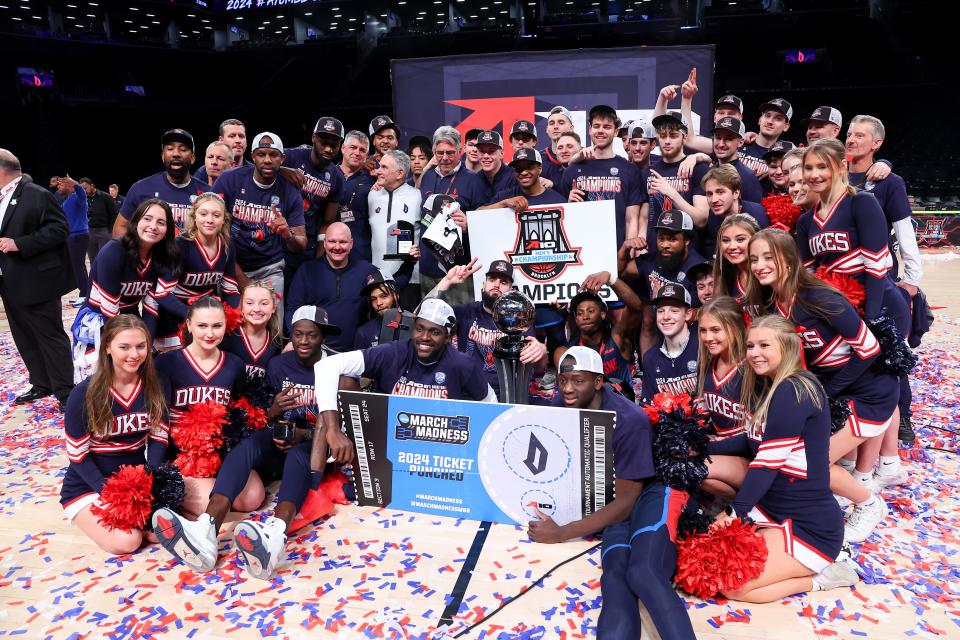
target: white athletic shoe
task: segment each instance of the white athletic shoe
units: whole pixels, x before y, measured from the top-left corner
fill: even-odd
[[[247,571],[252,577],[263,580],[271,580],[285,548],[286,540],[286,523],[275,517],[269,517],[265,522],[259,522],[247,520],[237,524],[234,530],[234,539],[237,548],[244,558]]]
[[[852,562],[844,560],[835,562],[829,565],[819,573],[813,576],[814,590],[826,590],[853,586],[859,582],[860,578],[853,565]]]
[[[909,477],[907,470],[901,465],[898,470],[888,473],[883,473],[885,465],[880,465],[874,473],[873,479],[877,486],[882,488],[885,487],[905,484]]]
[[[161,508],[154,513],[152,519],[152,528],[162,546],[176,558],[197,571],[208,572],[215,567],[217,560],[217,536],[216,527],[212,516],[203,513],[196,522],[189,520],[166,508]]]
[[[834,494],[835,499],[842,510],[844,510],[852,504],[851,500],[837,494]]]
[[[872,503],[861,505],[855,505],[852,513],[847,519],[844,529],[844,542],[863,542],[884,519],[887,515],[888,509],[884,499],[876,495]]]

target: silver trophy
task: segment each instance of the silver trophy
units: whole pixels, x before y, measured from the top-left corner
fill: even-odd
[[[527,404],[529,396],[528,386],[533,372],[532,365],[520,363],[520,353],[525,343],[525,335],[535,321],[535,309],[533,303],[524,295],[517,291],[512,291],[501,296],[496,302],[493,309],[493,319],[496,326],[505,334],[497,339],[493,352],[500,389],[500,402],[514,404]]]

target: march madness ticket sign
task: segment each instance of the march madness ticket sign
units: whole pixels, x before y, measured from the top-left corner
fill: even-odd
[[[617,416],[612,412],[405,397],[353,392],[339,392],[339,402],[345,430],[356,446],[358,463],[353,477],[358,501],[361,506],[387,507],[429,514],[521,525],[535,518],[535,509],[546,514],[562,525],[595,512],[614,499],[612,438]]]

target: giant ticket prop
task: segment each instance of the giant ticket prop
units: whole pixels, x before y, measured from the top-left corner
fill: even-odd
[[[614,498],[612,439],[617,414],[612,412],[405,397],[342,391],[338,397],[344,427],[357,448],[358,463],[353,477],[360,506],[388,507],[423,513],[512,524],[534,520],[536,509],[564,525],[599,510]]]
[[[568,302],[575,296],[586,277],[601,271],[617,272],[617,256],[615,206],[613,201],[586,202],[536,206],[520,213],[508,208],[467,212],[472,256],[486,267],[494,260],[506,260],[514,266],[514,286],[535,303]],[[479,301],[486,268],[474,273],[474,288]],[[610,287],[603,286],[598,295],[607,300],[617,300]],[[483,230],[479,234],[471,230]]]

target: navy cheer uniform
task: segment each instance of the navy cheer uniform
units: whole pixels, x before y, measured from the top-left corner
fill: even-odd
[[[69,463],[62,485],[60,502],[71,520],[87,506],[95,503],[108,477],[118,470],[121,465],[141,465],[147,463],[153,467],[160,466],[167,455],[168,424],[151,425],[140,380],[128,397],[123,397],[114,389],[110,390],[113,419],[107,434],[101,437],[93,435],[90,431],[85,401],[90,382],[89,377],[81,382],[71,391],[67,404],[64,421],[67,454]]]
[[[890,374],[878,372],[869,367],[880,353],[880,346],[875,337],[853,307],[841,294],[822,289],[800,290],[791,310],[775,303],[775,310],[795,323],[803,344],[806,365],[821,381],[829,397],[846,399],[852,411],[850,422],[853,435],[866,438],[882,434],[889,424],[900,394],[898,378]],[[814,307],[824,309],[819,313]]]
[[[709,414],[710,422],[715,429],[718,438],[727,438],[744,433],[744,414],[743,407],[740,403],[740,396],[742,387],[743,373],[739,367],[733,366],[723,377],[718,377],[716,370],[717,359],[712,357],[707,366],[702,394],[698,398],[700,406]]]
[[[654,479],[655,473],[652,455],[651,428],[648,417],[637,405],[616,393],[605,385],[600,391],[602,395],[599,410],[616,412],[616,425],[612,444],[616,479],[648,482],[627,519],[609,526],[603,531],[601,560],[602,570],[601,580],[602,606],[596,634],[606,640],[636,639],[640,624],[637,601],[641,601],[647,609],[661,637],[682,640],[695,638],[684,604],[672,586],[672,577],[676,569],[676,549],[674,541],[680,503],[685,502],[687,494],[666,487]],[[552,404],[556,406],[565,406],[559,393]]]
[[[193,176],[186,185],[175,185],[170,182],[165,172],[160,172],[140,180],[133,184],[129,190],[118,213],[129,221],[140,204],[145,200],[151,198],[158,198],[168,204],[171,208],[178,235],[183,231],[185,216],[192,207],[194,201],[198,195],[211,190],[210,186]]]
[[[209,371],[203,371],[187,349],[183,348],[161,354],[156,358],[156,368],[167,394],[167,402],[171,423],[176,423],[182,413],[194,405],[208,402],[212,402],[226,406],[238,396],[245,379],[245,368],[240,359],[232,354],[220,351],[218,361]]]
[[[739,455],[751,458],[743,484],[732,503],[737,516],[748,516],[762,526],[777,527],[783,531],[787,553],[816,574],[835,561],[841,549],[844,529],[841,511],[829,488],[830,479],[829,466],[830,417],[827,398],[818,387],[820,409],[809,398],[797,399],[796,382],[787,380],[775,390],[768,409],[768,421],[763,424],[748,423],[746,433],[730,438],[711,442],[708,447],[709,455]]]
[[[134,267],[130,265],[127,253],[120,239],[113,239],[102,247],[91,267],[89,279],[90,291],[85,306],[98,312],[108,319],[121,314],[141,315],[140,304],[155,288],[157,281],[157,270],[150,257],[145,264]],[[146,302],[143,307],[149,313],[144,316],[148,323],[148,327],[156,324],[151,319],[157,315]]]
[[[657,393],[679,394],[686,393],[693,397],[696,393],[698,373],[699,342],[696,333],[691,330],[687,344],[679,355],[671,358],[664,351],[664,340],[661,336],[659,344],[645,352],[642,357],[643,384],[641,396],[644,402],[650,402]]]
[[[898,264],[894,244],[895,240],[892,231],[893,224],[902,220],[910,220],[912,212],[908,198],[904,180],[898,174],[892,173],[879,182],[867,181],[865,173],[850,173],[848,177],[851,185],[869,192],[876,198],[882,209],[887,222],[887,232],[890,246],[892,266],[888,275],[896,279],[898,272]]]
[[[213,256],[208,255],[198,239],[189,240],[181,236],[176,239],[181,257],[179,278],[175,278],[170,268],[162,270],[158,277],[156,288],[144,303],[152,313],[158,313],[156,337],[160,347],[180,346],[179,325],[184,321],[192,300],[209,295],[220,297],[223,302],[235,308],[239,305],[240,298],[236,276],[236,260],[235,249],[232,244],[225,246],[221,239],[217,237],[217,249]]]
[[[269,337],[258,351],[253,348],[241,325],[233,332],[225,335],[220,347],[222,351],[237,356],[245,366],[246,379],[263,378],[266,374],[268,363],[281,352],[281,348],[276,340]]]
[[[655,224],[663,212],[676,209],[676,204],[651,186],[651,182],[654,178],[650,170],[654,170],[667,180],[670,184],[688,204],[693,205],[694,196],[705,196],[702,186],[702,180],[710,167],[704,163],[698,163],[694,167],[690,178],[682,179],[678,177],[679,168],[682,161],[667,163],[662,160],[651,157],[651,162],[649,167],[643,171],[643,189],[646,194],[646,199],[649,203],[647,230],[647,241],[648,251],[655,252],[657,245],[656,239],[657,231]],[[689,290],[695,292],[695,288]]]
[[[563,196],[568,197],[572,189],[584,191],[584,201],[596,201],[613,200],[615,205],[616,240],[618,248],[623,245],[626,234],[626,207],[640,205],[647,200],[642,189],[640,171],[632,162],[619,156],[606,159],[594,159],[579,163],[573,164],[564,171],[560,184],[554,186]]]
[[[254,178],[255,169],[251,165],[225,171],[215,182],[213,190],[223,195],[227,210],[231,216],[231,229],[232,243],[236,248],[236,264],[247,273],[281,262],[284,258],[286,245],[284,240],[271,229],[269,223],[275,218],[271,207],[275,207],[284,218],[291,229],[305,225],[303,202],[299,191],[285,179],[277,177],[271,185],[264,187],[257,184]]]
[[[727,216],[721,216],[716,214],[710,209],[708,216],[706,230],[703,240],[703,255],[710,257],[714,257],[719,241],[718,235],[721,225]],[[770,226],[771,222],[765,208],[757,202],[752,202],[743,200],[740,204],[740,213],[752,216],[756,221],[761,230]]]
[[[696,285],[687,275],[690,269],[705,262],[705,258],[694,249],[692,242],[688,249],[688,254],[677,270],[667,270],[656,263],[656,251],[637,257],[635,262],[641,281],[639,292],[649,300],[655,299],[663,285],[669,282],[681,284],[688,292],[693,292],[691,299],[693,308],[698,308],[703,305],[696,294]]]

